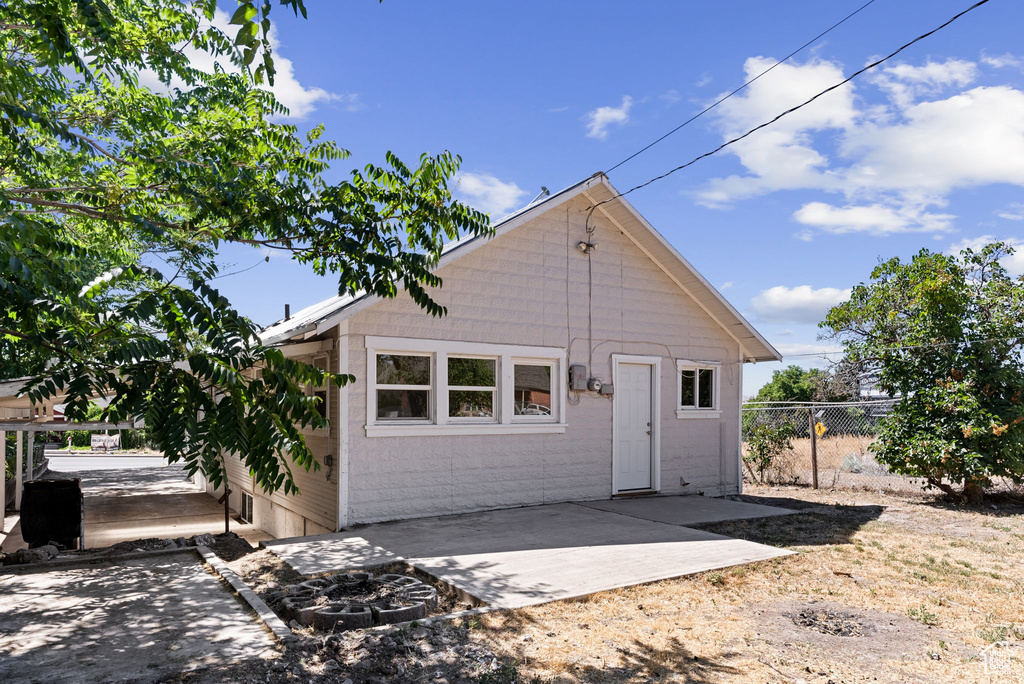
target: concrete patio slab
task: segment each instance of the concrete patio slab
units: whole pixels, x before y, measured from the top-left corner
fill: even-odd
[[[23,574],[0,574],[0,605],[4,605],[4,616],[0,623],[0,682],[88,683],[93,682],[153,682],[188,669],[272,654],[273,638],[241,606],[232,594],[204,567],[194,550],[182,553]]]
[[[400,559],[498,608],[513,608],[586,595],[611,589],[788,555],[789,551],[666,523],[605,511],[578,504],[557,504],[369,525],[334,535],[321,535],[311,540],[291,539],[263,543],[304,575],[346,570]]]
[[[631,498],[579,503],[580,505],[595,509],[676,525],[690,525],[760,518],[798,513],[796,511],[785,508],[692,495],[682,496]]]

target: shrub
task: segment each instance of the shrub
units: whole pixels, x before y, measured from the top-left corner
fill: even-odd
[[[748,452],[743,457],[744,464],[753,479],[760,483],[765,483],[768,479],[770,471],[777,470],[776,460],[783,452],[793,448],[792,441],[794,430],[792,425],[787,423],[776,427],[765,425],[759,425],[752,429],[747,439]]]

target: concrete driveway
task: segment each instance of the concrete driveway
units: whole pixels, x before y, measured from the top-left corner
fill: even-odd
[[[207,570],[194,550],[158,556],[51,569],[41,571],[0,574],[0,605],[4,606],[0,627],[0,682],[78,683],[147,682],[159,680],[186,670],[259,656],[272,656],[273,638],[246,612],[232,594]]]
[[[86,548],[99,548],[126,541],[150,538],[176,538],[208,533],[218,534],[224,532],[224,510],[222,505],[186,478],[181,465],[166,465],[162,459],[149,456],[52,456],[46,478],[81,478],[84,497]],[[253,543],[271,537],[252,525],[242,524],[232,519],[230,525],[232,531]],[[27,546],[21,538],[19,525],[15,525],[0,547],[8,553]]]
[[[367,525],[340,533],[263,542],[266,547],[305,575],[404,561],[496,607],[515,608],[787,555],[789,551],[688,528],[684,525],[794,513],[787,509],[692,496],[557,504]]]

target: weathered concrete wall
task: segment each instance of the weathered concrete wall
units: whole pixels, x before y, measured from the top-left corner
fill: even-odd
[[[445,319],[427,316],[406,295],[374,305],[349,319],[349,370],[359,378],[349,391],[350,493],[348,523],[356,523],[562,501],[608,498],[611,494],[612,452],[612,398],[586,393],[568,408],[565,434],[452,436],[376,437],[366,436],[366,335],[567,348],[570,362],[590,365],[588,346],[588,258],[575,248],[584,239],[585,200],[578,199],[542,215],[438,271],[445,284],[433,296],[450,311]],[[593,290],[593,375],[611,383],[611,354],[661,356],[661,492],[724,494],[738,491],[737,437],[740,396],[737,343],[622,233],[595,213],[597,248],[592,252]],[[721,418],[681,419],[676,418],[676,359],[722,361],[720,384]]]

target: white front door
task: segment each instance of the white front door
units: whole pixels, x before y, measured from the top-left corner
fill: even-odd
[[[643,363],[618,362],[614,392],[614,429],[613,466],[615,470],[614,493],[654,489],[653,473],[654,431],[653,373],[656,365]]]

